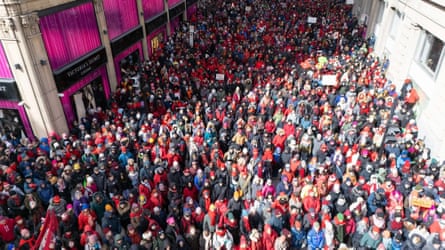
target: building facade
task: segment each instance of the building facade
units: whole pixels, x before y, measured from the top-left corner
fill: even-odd
[[[445,154],[445,129],[443,125],[445,121],[445,109],[443,105],[445,98],[445,70],[444,57],[445,23],[443,19],[445,12],[445,2],[440,0],[377,0],[373,1],[361,0],[356,0],[354,10],[360,20],[368,25],[368,36],[374,36],[375,42],[375,53],[382,58],[387,57],[391,62],[386,76],[400,89],[403,82],[407,78],[411,79],[419,93],[420,101],[416,108],[417,122],[419,129],[419,137],[424,138],[427,145],[431,150],[432,156],[437,158]]]
[[[179,27],[180,21],[191,17],[197,9],[197,0],[79,0],[75,1],[59,0],[1,0],[0,5],[0,135],[6,134],[18,137],[44,137],[53,132],[61,133],[66,132],[91,108],[104,107],[121,80],[121,68],[125,63],[142,61],[148,59],[163,41]]]

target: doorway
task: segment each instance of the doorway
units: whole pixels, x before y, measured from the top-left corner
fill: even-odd
[[[81,117],[86,117],[89,110],[95,110],[98,106],[105,110],[107,106],[107,101],[104,90],[103,86],[102,77],[98,77],[92,81],[84,87],[80,89],[75,93],[71,97],[72,106],[75,107],[74,111],[79,122]]]

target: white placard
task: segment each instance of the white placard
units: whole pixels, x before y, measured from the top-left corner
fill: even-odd
[[[216,76],[216,80],[224,80],[224,74],[221,74],[217,73]]]
[[[337,84],[336,75],[322,75],[322,82],[321,80],[322,85],[327,86],[336,86]]]
[[[307,21],[307,23],[312,23],[310,24],[315,23],[317,22],[317,18],[315,17],[308,16]]]
[[[349,5],[353,5],[354,4],[354,0],[346,0],[346,4]]]
[[[245,8],[245,12],[250,12],[252,9],[252,7],[250,6],[246,6]]]

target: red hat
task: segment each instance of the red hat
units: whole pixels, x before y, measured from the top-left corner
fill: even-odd
[[[18,221],[23,220],[23,218],[19,215],[15,217],[15,222],[18,223]]]
[[[210,171],[210,176],[212,176],[210,177],[215,176],[215,171]]]
[[[59,195],[55,195],[53,198],[53,202],[56,203],[60,203],[61,199]]]
[[[232,177],[234,177],[238,175],[238,173],[236,169],[234,168],[231,173]]]

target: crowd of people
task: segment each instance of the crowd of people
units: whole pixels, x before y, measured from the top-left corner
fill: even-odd
[[[55,133],[36,141],[3,135],[0,145],[1,180],[0,191],[0,245],[6,249],[201,249],[205,250],[236,249],[266,250],[301,249],[445,249],[445,181],[442,163],[431,157],[429,149],[418,135],[414,109],[419,98],[411,80],[407,78],[400,89],[384,76],[390,62],[373,54],[373,39],[367,39],[366,28],[352,13],[352,6],[340,1],[328,0],[310,1],[246,0],[242,1],[224,0],[206,1],[200,0],[197,12],[155,51],[150,60],[130,65],[124,72],[125,76],[107,106],[89,110],[88,115],[72,126],[70,133],[59,135]],[[190,40],[190,25],[196,28]]]

